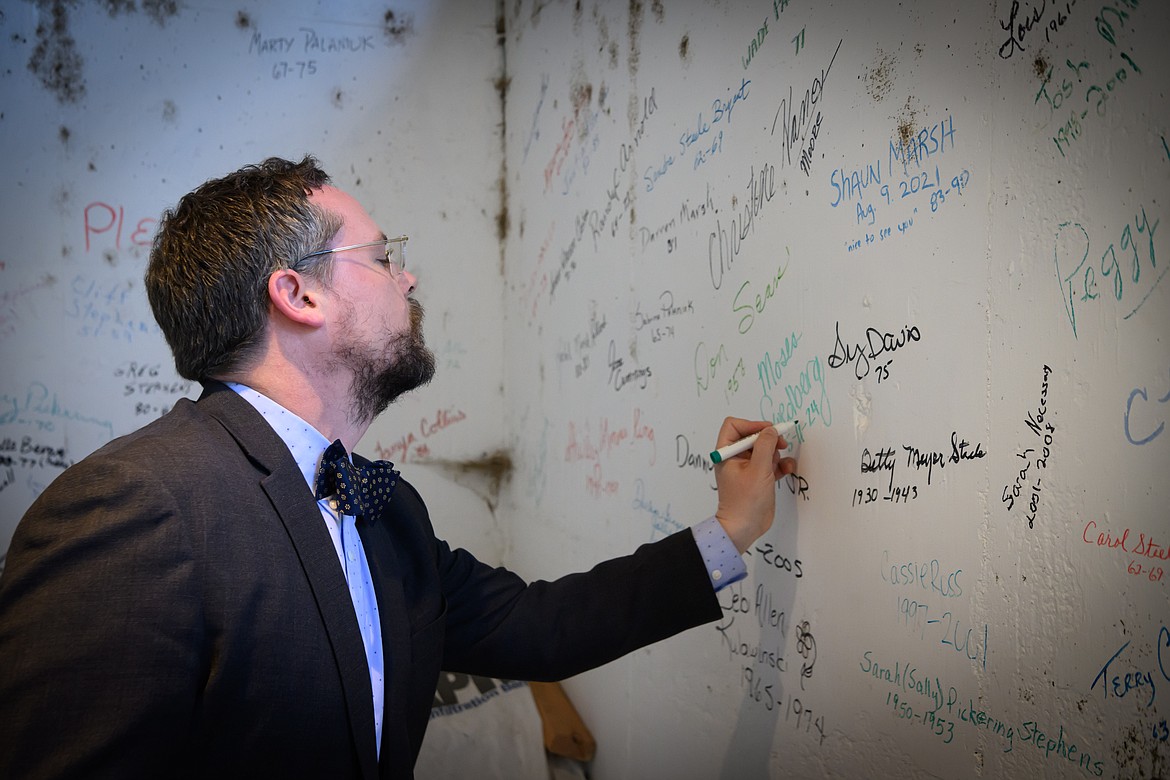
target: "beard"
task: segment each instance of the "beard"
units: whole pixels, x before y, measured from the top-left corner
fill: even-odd
[[[352,372],[350,395],[352,403],[351,422],[368,424],[403,394],[428,383],[435,373],[435,357],[424,341],[422,333],[423,308],[416,299],[410,298],[410,325],[407,331],[390,334],[383,344],[362,344],[355,338],[336,355],[340,366]],[[352,323],[352,315],[347,320]]]

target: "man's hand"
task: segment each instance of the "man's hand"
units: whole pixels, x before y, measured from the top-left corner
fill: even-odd
[[[793,457],[781,457],[780,451],[788,445],[769,423],[727,417],[719,431],[717,447],[723,447],[755,433],[760,434],[752,449],[716,465],[715,472],[718,494],[717,518],[741,554],[770,528],[774,518],[776,482],[785,475],[795,472],[797,463]]]

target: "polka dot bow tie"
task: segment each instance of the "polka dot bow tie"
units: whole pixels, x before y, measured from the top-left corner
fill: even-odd
[[[315,493],[317,500],[337,495],[339,512],[351,516],[362,515],[368,521],[376,520],[388,506],[400,475],[389,461],[375,461],[361,467],[351,464],[341,440],[336,440],[326,449],[317,473]]]

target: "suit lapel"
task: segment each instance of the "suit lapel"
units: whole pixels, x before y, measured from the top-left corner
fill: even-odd
[[[385,526],[390,518],[384,515],[374,525],[359,519],[357,525],[373,580],[376,584],[384,659],[386,665],[381,765],[389,773],[393,766],[412,754],[405,730],[394,726],[408,722],[409,684],[408,673],[411,668],[411,627],[405,617],[408,611],[397,554],[392,539]]]
[[[365,779],[373,780],[378,774],[372,700],[368,663],[352,603],[333,545],[317,506],[289,450],[259,413],[229,388],[219,383],[209,383],[198,402],[199,408],[221,423],[263,475],[259,481],[286,530],[299,558],[332,647],[347,705],[352,735]]]

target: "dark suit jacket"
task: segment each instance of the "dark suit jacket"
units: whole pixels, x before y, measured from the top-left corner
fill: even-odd
[[[198,402],[182,401],[162,419],[113,442],[66,471],[32,506],[15,533],[0,586],[0,777],[225,777],[409,778],[422,740],[440,668],[511,679],[561,679],[721,615],[691,533],[678,534],[583,573],[529,585],[507,570],[489,567],[435,537],[425,506],[413,487],[401,480],[389,512],[359,528],[375,582],[387,668],[381,762],[377,758],[368,668],[346,583],[318,507],[286,446],[251,406],[223,385],[210,384]]]

